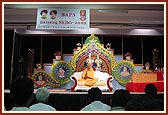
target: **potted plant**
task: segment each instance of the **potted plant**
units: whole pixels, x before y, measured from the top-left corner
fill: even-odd
[[[60,51],[56,51],[54,54],[55,58],[58,60],[62,59],[61,58],[61,52]]]

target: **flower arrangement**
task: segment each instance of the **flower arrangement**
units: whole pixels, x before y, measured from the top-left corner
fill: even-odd
[[[38,69],[41,69],[42,67],[42,65],[39,61],[36,65]]]
[[[73,67],[68,63],[64,61],[59,61],[58,63],[54,63],[52,66],[51,71],[51,76],[53,80],[60,84],[59,88],[60,87],[61,88],[62,87],[69,82],[70,82],[70,78],[72,74],[73,76],[74,71]],[[58,76],[59,68],[64,68],[65,74],[65,78],[63,79]]]
[[[77,43],[76,45],[77,47],[81,47],[81,43]]]
[[[54,56],[61,56],[61,52],[60,51],[56,51],[54,54]]]
[[[111,49],[111,43],[107,43],[106,46],[107,49]]]
[[[145,64],[145,68],[148,69],[149,69],[150,65],[148,62]]]
[[[78,50],[81,49],[81,43],[77,43],[76,45]]]
[[[136,69],[134,65],[135,64],[133,64],[126,60],[125,60],[118,62],[115,66],[112,71],[112,74],[114,77],[121,85],[126,86],[127,82],[133,81],[132,80],[132,76],[131,78],[132,73],[136,73]],[[127,67],[129,70],[130,75],[126,77],[127,78],[122,77],[120,73],[122,72],[120,71],[123,67]]]

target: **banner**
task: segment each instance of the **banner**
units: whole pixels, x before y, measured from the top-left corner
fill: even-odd
[[[64,29],[68,30],[77,29],[89,29],[90,23],[90,10],[88,9],[75,9],[67,8],[69,9],[57,8],[38,8],[37,14],[36,29]]]

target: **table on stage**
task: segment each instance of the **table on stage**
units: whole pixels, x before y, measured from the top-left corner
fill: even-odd
[[[157,91],[160,92],[164,92],[164,85],[163,76],[163,72],[155,72],[146,74],[142,73],[134,74],[132,76],[133,81],[132,82],[128,82],[126,85],[126,90],[130,92],[144,92],[145,86],[148,84],[153,84],[157,87]]]
[[[147,84],[151,84],[151,83],[155,85],[157,87],[157,91],[160,92],[164,92],[164,82],[162,81],[158,81],[156,82],[144,82],[140,83],[128,82],[126,86],[126,90],[130,92],[144,92],[145,87]]]
[[[164,79],[163,74],[165,73],[161,72],[152,72],[157,74],[157,81],[162,81]]]

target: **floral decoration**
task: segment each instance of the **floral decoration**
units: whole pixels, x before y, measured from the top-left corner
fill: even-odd
[[[127,82],[128,82],[132,81],[132,77],[131,77],[133,72],[134,74],[136,72],[136,68],[135,68],[134,64],[126,60],[122,60],[124,61],[121,61],[117,64],[115,66],[112,70],[112,74],[114,77],[121,85],[126,86]],[[129,70],[129,74],[130,72],[129,76],[125,77],[121,76],[120,74],[121,70],[123,67],[127,67]]]
[[[76,46],[81,47],[81,43],[77,43]]]
[[[70,76],[73,75],[74,71],[74,70],[70,64],[64,61],[59,61],[58,63],[54,63],[52,66],[51,71],[51,75],[52,79],[53,79],[58,83],[60,84],[60,87],[62,87],[69,82],[70,82]],[[59,68],[64,68],[65,74],[65,78],[60,78],[58,74]]]

